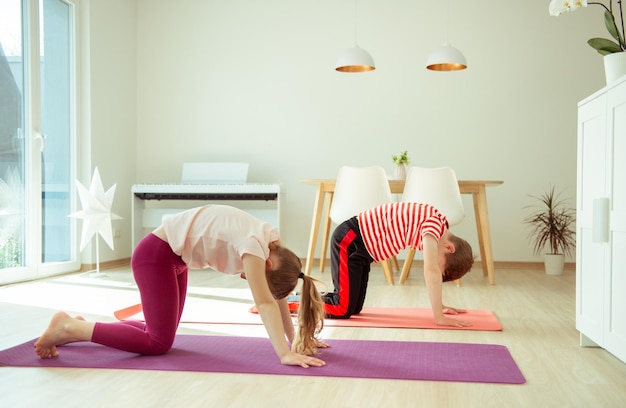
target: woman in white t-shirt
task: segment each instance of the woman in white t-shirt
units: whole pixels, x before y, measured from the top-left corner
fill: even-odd
[[[268,333],[272,345],[282,365],[323,366],[325,362],[313,356],[318,347],[328,347],[316,337],[323,327],[323,302],[312,278],[303,274],[300,259],[291,251],[279,245],[279,235],[277,229],[239,209],[221,205],[208,205],[165,217],[161,226],[142,239],[133,253],[131,267],[140,293],[145,322],[127,321],[109,323],[87,322],[80,318],[73,318],[63,312],[55,314],[47,329],[35,344],[35,351],[41,358],[58,357],[57,346],[78,341],[89,341],[122,350],[142,354],[153,355],[166,353],[171,347],[181,318],[187,290],[188,269],[200,269],[211,268],[229,275],[239,275],[247,280],[256,306]],[[299,279],[303,280],[298,317],[299,329],[296,337],[287,298],[297,285]]]

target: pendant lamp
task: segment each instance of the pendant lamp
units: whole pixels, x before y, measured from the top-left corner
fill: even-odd
[[[361,48],[355,43],[354,47],[346,49],[338,58],[336,62],[336,66],[335,70],[341,72],[348,72],[350,73],[371,71],[375,69],[375,64],[373,59],[367,51]]]
[[[435,50],[428,58],[426,68],[435,71],[456,71],[466,69],[467,65],[466,59],[462,52],[448,43],[447,38],[448,34],[447,34],[449,22],[446,25],[446,42],[440,47]],[[449,20],[450,11],[450,0],[448,3],[447,19]]]
[[[467,68],[466,58],[459,50],[446,42],[432,53],[430,55],[427,61],[426,69],[437,71],[455,71]]]
[[[355,5],[354,40],[354,46],[345,50],[338,58],[334,69],[339,72],[355,73],[362,72],[366,72],[375,70],[375,64],[373,58],[368,52],[357,45],[356,38],[356,0],[354,1]]]

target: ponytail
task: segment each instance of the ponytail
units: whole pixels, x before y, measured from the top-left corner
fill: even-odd
[[[278,261],[271,273],[266,273],[268,285],[275,299],[282,299],[288,296],[297,285],[299,277],[303,280],[300,303],[298,310],[298,330],[292,344],[292,351],[300,354],[311,355],[317,352],[316,342],[319,341],[317,337],[323,328],[324,324],[324,305],[321,295],[315,286],[315,282],[323,283],[301,272],[302,265],[299,257],[289,249],[281,246],[276,242],[272,242],[269,246],[270,251],[275,254]]]
[[[301,273],[300,276],[303,281],[301,292],[300,304],[298,310],[298,329],[292,345],[292,351],[299,354],[312,355],[317,353],[316,343],[318,340],[318,336],[324,326],[324,305],[320,293],[315,285],[316,279]]]

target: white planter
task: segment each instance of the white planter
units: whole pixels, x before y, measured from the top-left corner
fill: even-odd
[[[405,180],[406,178],[406,168],[404,164],[400,164],[402,165],[396,165],[395,171],[394,174],[394,179],[401,180]]]
[[[562,275],[564,268],[564,258],[565,258],[563,254],[545,254],[544,262],[545,272],[548,275]]]
[[[604,56],[604,64],[605,70],[606,84],[609,85],[624,75],[626,75],[626,52],[619,52],[610,54]]]

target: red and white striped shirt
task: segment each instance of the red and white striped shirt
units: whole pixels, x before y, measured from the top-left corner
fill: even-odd
[[[438,242],[448,225],[447,219],[430,205],[412,202],[393,202],[367,210],[358,215],[358,220],[363,240],[369,253],[376,262],[382,261],[398,254],[402,249],[409,248],[422,251],[423,245],[423,236],[430,233]]]

